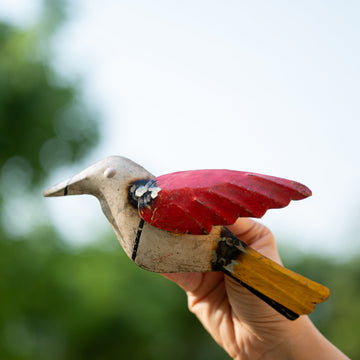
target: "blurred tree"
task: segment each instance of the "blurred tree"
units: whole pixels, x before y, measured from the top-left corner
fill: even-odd
[[[113,235],[110,246],[105,240],[96,249],[90,246],[74,249],[64,243],[53,228],[49,225],[44,227],[33,226],[24,236],[13,239],[11,234],[0,227],[0,359],[140,359],[181,359],[191,357],[195,359],[218,359],[225,355],[186,310],[184,296],[181,290],[158,275],[147,273],[133,266],[123,253]],[[14,197],[19,198],[22,207],[28,208],[26,194],[33,192],[39,194],[38,189],[54,168],[81,159],[98,140],[98,126],[82,102],[79,89],[60,78],[51,66],[51,40],[54,33],[65,17],[63,2],[50,0],[44,3],[43,14],[32,29],[21,29],[8,24],[0,23],[0,203],[4,223],[9,204]],[[18,224],[24,220],[17,215]]]
[[[170,358],[176,360],[188,359],[203,360],[228,359],[227,355],[213,342],[194,317],[186,309],[185,295],[182,290],[157,274],[150,273],[134,266],[122,251],[112,235],[98,244],[84,246],[76,250],[68,246],[64,246],[51,229],[38,229],[22,241],[0,241],[0,271],[2,275],[0,279],[0,359],[62,359],[66,360],[93,359],[167,360]]]
[[[94,244],[75,249],[63,243],[55,229],[48,225],[33,228],[15,241],[9,233],[0,228],[0,359],[18,360],[129,359],[157,360],[190,358],[196,360],[228,359],[227,355],[218,347],[192,315],[186,309],[185,296],[179,288],[156,274],[146,272],[133,265],[120,249],[114,234]],[[4,222],[8,202],[15,196],[27,207],[25,194],[36,190],[55,167],[79,160],[96,144],[99,136],[98,125],[81,100],[79,88],[59,77],[51,66],[51,38],[66,16],[64,1],[49,0],[44,2],[43,12],[35,26],[30,29],[21,29],[0,22],[0,210]],[[343,265],[331,259],[302,257],[287,264],[290,268],[330,286],[332,293],[330,300],[317,308],[312,317],[327,337],[354,359],[360,359],[360,346],[358,340],[360,329],[358,299],[360,292],[360,263],[358,257]]]
[[[220,360],[229,358],[210,338],[192,314],[186,310],[186,299],[182,290],[159,275],[147,272],[133,265],[120,248],[113,235],[104,237],[100,242],[76,249],[64,245],[51,228],[37,229],[22,241],[0,240],[0,339],[0,359],[91,359],[165,360],[170,359]],[[315,310],[311,317],[323,333],[352,359],[360,359],[358,336],[360,329],[357,299],[360,294],[360,263],[357,257],[346,263],[336,263],[333,259],[307,256],[299,258],[288,265],[292,269],[327,284],[332,292],[330,299]]]
[[[339,262],[339,259],[326,258],[318,256],[304,255],[293,260],[293,263],[289,265],[293,270],[327,285],[331,289],[331,294],[328,300],[320,306],[319,305],[310,316],[321,332],[332,342],[348,355],[352,359],[360,359],[360,345],[359,341],[360,331],[360,308],[357,303],[360,296],[360,259],[359,255],[355,256],[351,259],[345,262]]]
[[[81,100],[79,89],[73,84],[67,84],[58,76],[51,66],[48,54],[51,53],[51,36],[53,32],[63,19],[64,13],[60,11],[59,1],[46,1],[44,8],[43,15],[39,20],[38,26],[28,29],[20,29],[8,24],[0,23],[0,163],[1,179],[9,185],[13,180],[20,181],[19,176],[30,187],[37,185],[56,167],[78,160],[83,157],[90,148],[94,146],[98,138],[98,126]]]

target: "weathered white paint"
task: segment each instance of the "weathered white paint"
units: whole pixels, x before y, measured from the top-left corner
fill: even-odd
[[[132,258],[136,236],[141,218],[137,210],[130,203],[128,199],[128,189],[130,184],[137,180],[144,179],[148,180],[152,179],[153,175],[136,163],[126,158],[118,156],[110,156],[96,163],[70,179],[55,186],[44,192],[44,196],[63,196],[66,191],[66,195],[91,194],[99,199],[103,212],[111,224],[126,254]],[[203,272],[212,271],[211,261],[220,233],[220,227],[214,227],[210,235],[177,235],[154,227],[145,223],[137,249],[135,262],[138,266],[154,272]],[[154,187],[152,191],[152,197],[156,197],[161,189]]]

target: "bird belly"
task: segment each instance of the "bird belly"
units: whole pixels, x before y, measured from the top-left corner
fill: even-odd
[[[171,233],[154,227],[145,223],[138,241],[136,251],[133,255],[133,261],[139,266],[150,271],[162,273],[181,272],[208,272],[213,270],[212,260],[215,254],[221,229],[220,227],[214,227],[210,234],[206,235],[180,235]]]

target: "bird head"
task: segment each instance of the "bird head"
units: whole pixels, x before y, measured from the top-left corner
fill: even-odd
[[[112,226],[126,253],[130,255],[133,246],[132,242],[138,226],[140,218],[138,211],[129,200],[129,187],[135,182],[141,180],[149,180],[153,178],[153,175],[139,165],[127,158],[118,156],[109,156],[82,171],[76,175],[46,190],[43,195],[47,197],[87,194],[97,197],[100,202],[103,211]]]
[[[111,156],[99,161],[72,177],[48,189],[44,193],[44,197],[51,197],[71,195],[89,194],[98,197],[114,190],[115,186],[117,191],[125,190],[127,195],[129,185],[138,180],[143,179],[147,180],[153,177],[149,172],[139,165],[127,158],[119,156]]]

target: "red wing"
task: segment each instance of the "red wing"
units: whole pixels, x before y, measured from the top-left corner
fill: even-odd
[[[287,206],[291,200],[298,200],[311,196],[311,191],[305,186],[297,182],[275,177],[252,173],[227,170],[196,170],[173,173],[157,177],[151,181],[151,187],[161,189],[149,202],[142,205],[139,209],[141,217],[147,222],[156,227],[176,233],[206,234],[210,232],[213,225],[226,225],[233,224],[238,217],[252,217],[261,218],[269,208],[281,208]]]

